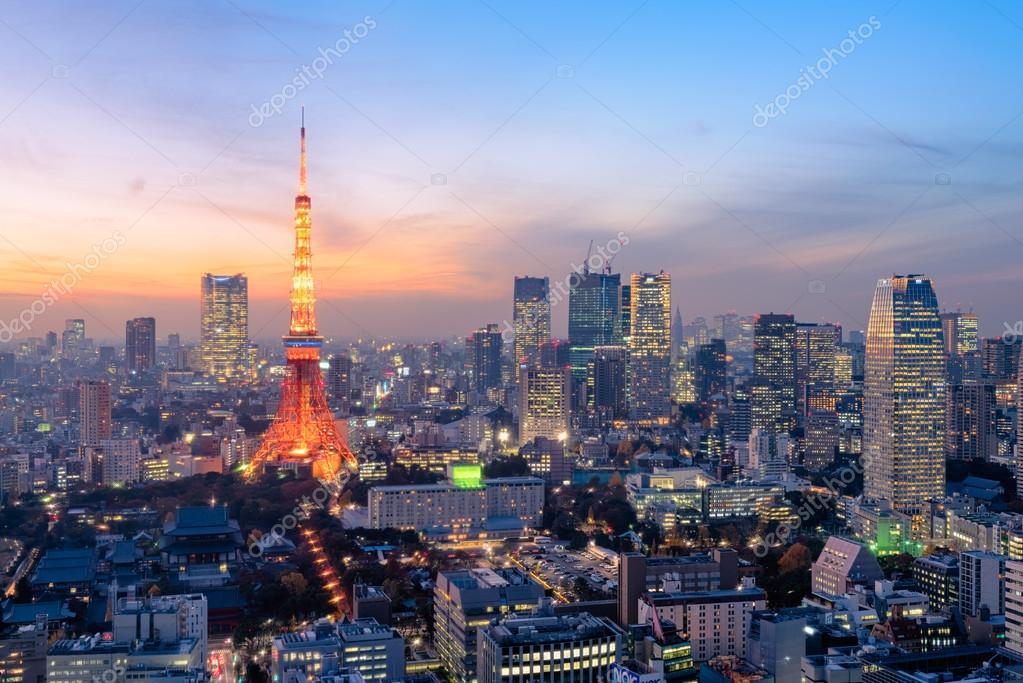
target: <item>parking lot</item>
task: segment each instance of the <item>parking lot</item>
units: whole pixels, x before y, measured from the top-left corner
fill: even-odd
[[[576,600],[588,597],[613,597],[617,592],[617,557],[611,558],[610,553],[605,553],[606,557],[601,557],[598,550],[571,550],[561,544],[523,544],[517,548],[514,555],[519,564],[538,580],[560,593],[559,599]],[[578,582],[581,577],[586,583],[586,590],[591,595],[577,595]]]

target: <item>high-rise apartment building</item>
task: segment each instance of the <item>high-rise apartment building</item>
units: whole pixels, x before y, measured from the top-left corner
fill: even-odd
[[[596,347],[622,344],[621,311],[621,278],[619,274],[584,272],[578,275],[578,284],[570,290],[569,299],[568,325],[570,352],[573,375],[578,382],[586,378],[587,365]]]
[[[945,458],[951,460],[990,460],[997,455],[998,443],[996,432],[996,410],[995,387],[992,383],[975,380],[965,380],[960,383],[948,384],[946,392]]]
[[[788,432],[792,426],[796,412],[796,385],[795,356],[796,324],[792,315],[768,313],[756,316],[754,332],[754,366],[751,387],[751,416],[753,428],[776,432]]]
[[[201,326],[200,352],[204,372],[222,382],[246,377],[250,371],[249,356],[247,276],[241,274],[222,276],[206,273],[202,279]]]
[[[514,347],[514,363],[516,367],[536,361],[541,346],[551,340],[551,309],[549,297],[549,278],[523,276],[514,278],[513,307]]]
[[[1005,647],[1018,655],[1023,655],[1023,561],[1017,560],[1010,560],[1005,563],[1004,600],[1005,618]]]
[[[669,422],[671,413],[670,394],[671,316],[671,278],[667,272],[632,274],[631,279],[631,295],[630,332],[628,345],[629,355],[629,401],[631,417],[639,423],[649,425],[663,425]]]
[[[524,445],[539,436],[554,440],[566,440],[570,426],[571,396],[571,369],[567,367],[523,367],[520,372],[519,383],[519,444]]]
[[[156,361],[156,323],[155,318],[149,317],[133,318],[126,322],[125,349],[125,357],[126,367],[129,373],[142,373],[152,369]]]
[[[964,616],[975,616],[979,614],[982,607],[987,607],[993,615],[1003,614],[1005,606],[1005,575],[1007,556],[981,550],[962,551],[959,556],[959,608]]]
[[[937,299],[931,279],[923,275],[894,276],[879,280],[873,300],[868,326],[865,357],[863,449],[865,496],[889,500],[895,510],[913,512],[920,510],[930,500],[944,496],[945,470],[944,456],[945,414],[945,363],[943,339]]]
[[[78,385],[79,395],[80,445],[86,447],[99,447],[101,440],[110,439],[112,435],[112,415],[111,388],[109,384],[103,381],[85,381]]]
[[[495,323],[491,323],[478,329],[466,339],[466,351],[471,380],[471,388],[481,394],[485,394],[487,390],[501,385],[501,370],[502,336],[499,326]]]

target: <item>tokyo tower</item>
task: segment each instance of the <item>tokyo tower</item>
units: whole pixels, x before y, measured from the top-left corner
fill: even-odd
[[[291,309],[289,334],[283,338],[287,360],[287,368],[277,412],[247,470],[248,478],[256,477],[269,465],[293,470],[339,485],[357,465],[356,459],[341,437],[327,403],[324,382],[320,367],[320,357],[323,337],[318,334],[315,312],[315,296],[311,262],[311,200],[307,193],[306,141],[303,110],[300,143],[299,187],[295,202],[295,250],[290,305]]]

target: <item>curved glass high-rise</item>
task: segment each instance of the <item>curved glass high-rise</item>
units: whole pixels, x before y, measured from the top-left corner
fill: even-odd
[[[870,313],[866,343],[863,409],[864,413],[863,455],[865,496],[890,501],[894,509],[914,514],[921,510],[928,501],[944,496],[945,470],[943,445],[946,389],[943,333],[932,279],[922,275],[895,275],[878,281]]]

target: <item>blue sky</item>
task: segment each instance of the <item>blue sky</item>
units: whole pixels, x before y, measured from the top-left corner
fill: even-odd
[[[160,334],[197,332],[199,275],[207,271],[250,275],[253,335],[271,337],[285,329],[299,106],[307,107],[321,329],[331,335],[443,336],[509,317],[514,274],[563,276],[584,257],[589,240],[602,245],[622,230],[631,238],[614,263],[621,272],[667,270],[673,274],[674,301],[686,316],[791,310],[801,320],[836,320],[851,328],[864,327],[874,282],[895,271],[932,274],[942,306],[975,309],[988,336],[1023,316],[1018,303],[1023,236],[1020,220],[1023,9],[1003,0],[975,3],[882,2],[878,3],[496,2],[184,2],[39,3],[14,1],[0,7],[0,196],[4,207],[0,251],[7,266],[0,290],[0,318],[16,317],[47,285],[115,230],[126,242],[33,322],[37,330],[59,329],[64,318],[86,316],[92,336],[118,337],[128,316],[156,315]],[[754,125],[753,114],[798,82],[804,70],[866,23],[877,27],[763,126]],[[250,114],[359,24],[362,37],[257,127]],[[564,334],[567,311],[555,308],[555,331]]]

